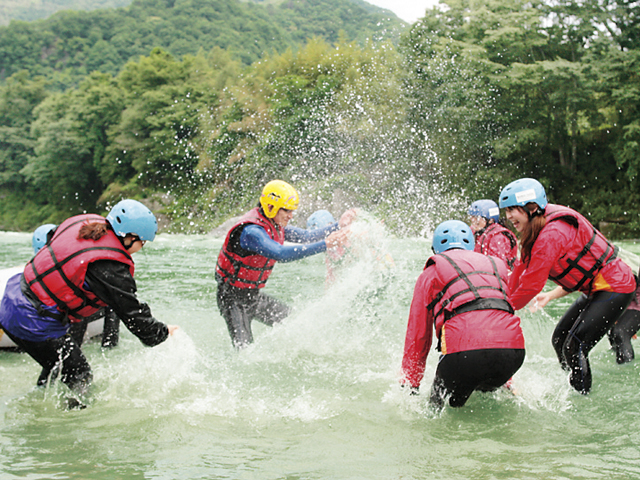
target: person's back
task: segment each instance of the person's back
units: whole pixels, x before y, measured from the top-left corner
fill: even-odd
[[[488,348],[512,348],[516,345],[524,344],[519,318],[513,314],[513,310],[508,301],[508,268],[502,260],[471,251],[457,249],[448,251],[430,258],[425,269],[429,289],[426,298],[428,305],[432,305],[436,332],[440,334],[443,354],[461,351]],[[478,310],[482,310],[482,315],[478,315]]]
[[[492,391],[505,384],[521,366],[524,360],[524,338],[518,317],[513,314],[513,309],[508,299],[509,295],[507,283],[508,271],[506,264],[499,259],[473,252],[474,240],[471,228],[462,222],[451,220],[439,225],[434,232],[433,243],[434,256],[430,257],[415,285],[407,329],[402,366],[404,375],[403,382],[415,393],[421,384],[434,329],[438,340],[437,348],[441,353],[432,388],[430,403],[441,408],[447,398],[452,407],[462,407],[474,391]]]

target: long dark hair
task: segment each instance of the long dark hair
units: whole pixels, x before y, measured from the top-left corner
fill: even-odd
[[[529,222],[524,227],[520,235],[520,248],[521,258],[524,264],[530,262],[531,252],[534,244],[540,232],[546,224],[546,218],[536,203],[530,202],[524,207],[515,207],[528,216]]]

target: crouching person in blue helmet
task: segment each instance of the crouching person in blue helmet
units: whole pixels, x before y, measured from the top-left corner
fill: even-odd
[[[119,330],[120,320],[110,307],[104,307],[92,315],[84,319],[80,322],[70,322],[69,334],[73,337],[78,346],[82,345],[90,323],[89,333],[94,335],[101,334],[102,339],[101,344],[103,348],[112,348],[118,345],[119,339]],[[32,246],[34,251],[34,255],[50,241],[57,227],[55,224],[43,224],[34,231],[32,238]],[[51,380],[57,377],[57,371],[52,372],[44,367],[37,382],[38,386],[44,386]],[[101,326],[94,326],[102,319]]]
[[[71,217],[60,224],[47,243],[27,264],[23,272],[9,279],[0,307],[0,326],[15,343],[32,357],[47,371],[59,371],[61,379],[77,396],[68,400],[70,408],[83,408],[82,396],[87,393],[92,377],[91,369],[78,344],[69,333],[70,323],[77,323],[106,306],[110,306],[131,332],[147,346],[154,346],[164,341],[178,327],[165,325],[154,318],[148,306],[137,299],[132,254],[142,249],[146,241],[153,241],[157,230],[156,218],[148,208],[134,200],[123,200],[113,207],[106,219],[100,215],[88,214]]]
[[[327,245],[338,246],[346,242],[346,233],[340,230],[337,222],[317,230],[309,231],[288,225],[299,203],[298,192],[289,184],[280,180],[273,180],[264,186],[258,206],[246,213],[229,231],[219,254],[216,267],[217,303],[221,314],[226,322],[233,345],[239,349],[253,342],[251,323],[255,319],[269,326],[281,321],[289,314],[289,307],[282,302],[262,292],[276,262],[290,262],[326,251]],[[285,240],[299,245],[284,245]]]
[[[517,259],[517,240],[514,234],[502,224],[500,217],[500,210],[498,204],[491,200],[486,199],[473,202],[468,210],[468,214],[470,218],[470,226],[474,234],[475,242],[474,251],[499,258],[506,262],[509,268],[512,270]]]
[[[514,226],[520,237],[520,256],[521,264],[517,265],[510,279],[512,289],[511,300],[517,311],[534,299],[539,307],[544,307],[550,301],[577,291],[582,293],[560,319],[552,336],[552,344],[562,367],[570,372],[570,385],[583,395],[589,393],[592,386],[592,376],[588,355],[591,350],[617,322],[631,301],[636,291],[636,279],[631,269],[618,256],[618,249],[582,215],[569,207],[549,203],[543,185],[535,179],[523,178],[506,185],[500,195],[500,208],[506,208],[506,217]],[[624,364],[626,348],[616,342],[617,361]],[[540,293],[546,285],[548,279],[559,285],[554,290]]]
[[[70,329],[70,333],[79,345],[83,343],[88,324],[103,318],[102,329],[102,339],[101,344],[103,348],[112,348],[118,345],[119,339],[119,319],[110,307],[105,307],[87,318],[83,322],[71,323]],[[46,245],[53,235],[58,225],[52,224],[44,224],[36,229],[32,237],[32,244],[35,256],[40,249]],[[44,379],[46,382],[46,375]]]
[[[519,317],[515,316],[509,300],[509,292],[507,284],[508,270],[506,263],[499,259],[474,252],[474,239],[470,227],[461,221],[449,220],[439,225],[434,232],[433,241],[434,255],[429,258],[415,286],[407,329],[402,365],[403,375],[402,383],[416,393],[422,381],[434,329],[438,340],[437,349],[441,353],[431,391],[430,402],[435,408],[442,408],[447,398],[451,407],[462,407],[474,391],[493,391],[504,385],[522,365],[525,355],[524,340]]]

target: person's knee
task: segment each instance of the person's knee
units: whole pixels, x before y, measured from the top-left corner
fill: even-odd
[[[460,408],[464,406],[469,397],[467,396],[455,395],[451,395],[449,399],[449,405],[454,408]]]
[[[84,366],[72,368],[62,374],[61,381],[67,385],[73,392],[80,394],[86,394],[93,379],[93,375],[91,369],[88,364]]]
[[[615,326],[609,333],[609,338],[610,344],[616,353],[616,361],[618,364],[622,364],[630,362],[634,360],[634,350],[631,341],[631,335],[629,335],[622,329],[615,329]]]
[[[582,342],[574,336],[570,334],[565,340],[562,346],[562,351],[563,357],[568,365],[570,366],[574,364],[577,356],[582,350]]]

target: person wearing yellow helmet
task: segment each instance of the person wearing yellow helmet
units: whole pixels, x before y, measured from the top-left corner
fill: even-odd
[[[283,320],[289,313],[289,307],[282,302],[261,292],[267,281],[276,262],[290,262],[326,251],[328,246],[342,246],[346,241],[346,234],[335,222],[323,228],[311,231],[288,225],[299,204],[299,195],[293,186],[281,180],[273,180],[265,185],[259,200],[259,205],[245,214],[228,232],[218,257],[215,276],[218,285],[217,302],[220,312],[226,322],[233,345],[239,349],[253,342],[251,322],[255,319],[270,326]],[[299,245],[284,245],[285,240]]]

